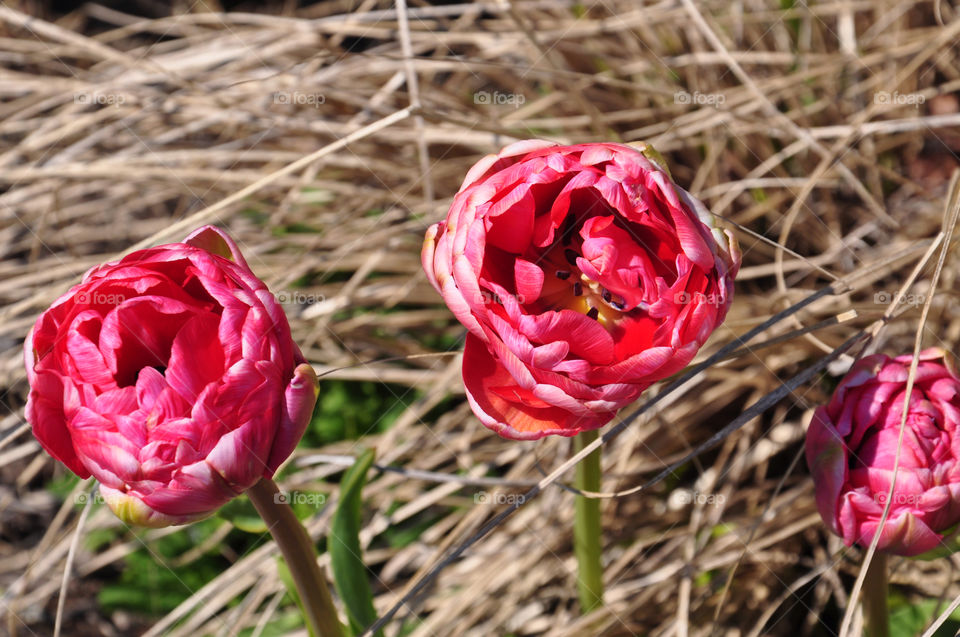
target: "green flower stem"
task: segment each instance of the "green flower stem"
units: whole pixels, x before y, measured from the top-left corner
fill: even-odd
[[[266,524],[281,551],[301,599],[311,633],[319,637],[343,637],[344,633],[330,595],[324,575],[317,563],[315,548],[309,536],[289,505],[279,498],[279,490],[272,480],[264,478],[246,492],[251,501]]]
[[[586,614],[603,604],[602,531],[600,508],[601,500],[577,495],[575,499],[574,549],[578,564],[578,584],[581,612]],[[576,466],[575,486],[578,490],[597,492],[601,489],[601,450],[599,447]],[[598,435],[596,430],[582,432],[574,438],[574,453],[578,452],[595,440]]]
[[[880,552],[875,552],[869,566],[864,580],[863,597],[866,615],[866,628],[868,637],[889,637],[889,621],[887,601],[888,588],[887,573],[887,556]]]

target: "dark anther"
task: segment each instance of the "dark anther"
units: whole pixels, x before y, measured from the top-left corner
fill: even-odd
[[[599,309],[595,307],[593,307],[587,312],[587,316],[591,318],[592,319],[597,319],[599,315]]]
[[[558,279],[564,280],[568,279],[571,275],[571,272],[566,270],[557,270],[555,274]]]
[[[610,303],[612,299],[612,295],[608,290],[604,289],[601,296],[602,296],[603,301]]]
[[[611,301],[611,305],[616,309],[619,311],[623,311],[625,308],[625,302],[623,302]]]
[[[566,249],[564,253],[566,260],[572,265],[576,266],[577,262],[577,257],[579,256],[574,250],[570,249]]]
[[[574,295],[579,297],[583,294],[583,290],[582,285],[580,282],[575,282],[574,285]]]

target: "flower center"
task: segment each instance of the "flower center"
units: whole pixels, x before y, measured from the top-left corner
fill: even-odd
[[[577,265],[577,258],[581,256],[572,248],[556,244],[543,256],[542,265],[546,278],[553,277],[554,284],[548,286],[551,291],[540,298],[552,309],[569,309],[583,313],[605,325],[615,322],[621,318],[625,312],[625,303],[623,297],[612,292],[582,272]]]

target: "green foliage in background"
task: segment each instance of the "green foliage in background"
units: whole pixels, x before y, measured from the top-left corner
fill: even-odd
[[[947,608],[950,601],[926,600],[916,603],[912,603],[897,595],[891,595],[888,599],[890,611],[890,637],[912,637],[923,634],[927,627]],[[934,637],[953,637],[960,634],[960,609],[956,609],[943,625],[934,633]]]
[[[403,386],[386,384],[368,381],[321,380],[319,396],[312,419],[301,442],[301,446],[316,447],[347,439],[356,439],[366,435],[381,433],[387,430],[406,407],[417,398],[418,394]]]
[[[150,540],[147,532],[137,532],[143,546],[125,556],[125,566],[117,581],[104,585],[99,594],[99,603],[106,612],[125,610],[158,616],[169,612],[229,567],[236,556],[243,555],[262,541],[259,537],[232,530],[225,538],[213,544],[194,559],[182,560],[182,556],[194,550],[212,536],[224,522],[215,517],[189,525],[174,533]]]

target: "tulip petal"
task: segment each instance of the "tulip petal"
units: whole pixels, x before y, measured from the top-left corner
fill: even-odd
[[[218,339],[219,320],[217,316],[210,314],[197,314],[185,323],[174,339],[165,376],[167,384],[187,402],[193,403],[208,384],[222,378],[225,370],[224,351]]]
[[[208,225],[197,229],[186,238],[183,243],[206,251],[234,262],[246,269],[250,269],[246,261],[234,240],[227,234],[215,226]]]
[[[513,386],[515,396],[522,396],[521,389],[506,370],[490,355],[482,341],[468,334],[464,348],[463,377],[468,399],[475,413],[482,422],[503,437],[521,440],[534,440],[549,435],[573,436],[581,431],[599,427],[612,419],[615,413],[597,413],[587,417],[578,417],[564,409],[552,406],[542,407],[543,403],[538,400],[538,406],[532,406],[520,400],[508,400],[509,388]]]
[[[440,293],[441,289],[434,270],[434,258],[436,251],[436,246],[437,242],[444,232],[445,228],[445,224],[441,222],[431,225],[426,232],[421,252],[421,260],[423,269],[431,285]]]
[[[180,468],[175,473],[174,477],[167,485],[146,493],[136,493],[137,497],[150,509],[164,515],[170,516],[180,520],[175,524],[181,524],[206,517],[238,494],[203,460]]]
[[[559,341],[566,341],[571,353],[594,364],[610,364],[614,359],[614,345],[612,337],[598,322],[578,312],[570,310],[562,310],[534,316],[528,315],[522,317],[517,328],[519,332],[534,342],[543,344]]]
[[[120,434],[112,422],[88,408],[82,406],[70,424],[74,448],[87,470],[102,483],[115,488],[120,488],[123,484],[137,479],[140,469],[138,457],[138,449],[134,443]]]
[[[119,519],[126,524],[151,528],[161,528],[173,525],[186,524],[209,515],[213,512],[209,511],[202,515],[187,516],[181,515],[167,515],[154,510],[137,497],[101,484],[99,490],[106,503]]]
[[[486,240],[491,244],[509,253],[520,254],[524,252],[528,246],[532,237],[534,226],[535,200],[528,185],[523,185],[513,189],[495,203],[490,206],[486,213]]]
[[[514,266],[515,284],[520,304],[532,302],[540,298],[544,283],[544,273],[542,269],[529,261],[521,258],[516,258]]]
[[[837,532],[837,505],[847,474],[848,456],[842,439],[830,423],[825,410],[821,407],[815,412],[807,433],[805,451],[808,466],[817,477],[816,503],[823,519]]]
[[[285,459],[291,454],[301,438],[311,418],[318,395],[319,382],[313,367],[308,364],[301,364],[295,369],[293,378],[285,391],[282,418],[267,463],[267,471],[264,477],[270,478]]]
[[[60,375],[51,371],[34,372],[25,412],[25,418],[31,425],[34,435],[45,451],[68,467],[72,472],[85,479],[91,475],[76,452],[71,432],[64,411],[64,383]]]

